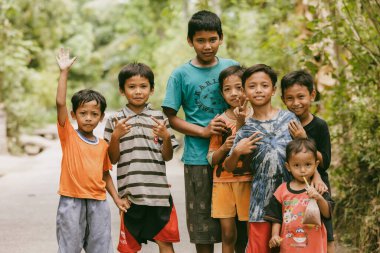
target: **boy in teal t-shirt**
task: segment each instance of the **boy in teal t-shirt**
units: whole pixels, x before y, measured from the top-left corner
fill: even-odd
[[[213,252],[213,244],[221,241],[220,225],[218,220],[211,218],[212,168],[208,165],[207,156],[210,134],[221,134],[226,131],[226,124],[215,116],[223,112],[227,107],[220,93],[218,78],[221,71],[229,66],[239,64],[235,61],[216,57],[217,50],[222,43],[223,37],[221,22],[217,15],[208,11],[199,11],[193,15],[188,24],[188,34],[187,39],[189,44],[196,51],[196,57],[174,70],[169,79],[167,85],[166,95],[162,105],[164,112],[167,116],[172,127],[185,135],[185,146],[182,160],[185,165],[185,185],[187,220],[187,224],[191,242],[196,244],[197,252]],[[185,115],[185,120],[178,117],[177,113],[182,105]]]

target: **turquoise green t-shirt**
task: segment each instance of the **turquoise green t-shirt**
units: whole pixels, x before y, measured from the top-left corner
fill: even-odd
[[[185,115],[185,121],[204,127],[208,125],[210,121],[214,118],[216,114],[220,114],[226,110],[227,106],[220,92],[218,78],[221,71],[230,66],[238,64],[235,60],[218,58],[218,62],[215,66],[202,68],[192,65],[190,61],[174,70],[169,79],[167,85],[165,98],[161,107],[168,107],[178,111],[182,105]],[[207,165],[208,163],[206,158],[209,146],[209,139],[185,135],[185,145],[182,160],[186,165]]]

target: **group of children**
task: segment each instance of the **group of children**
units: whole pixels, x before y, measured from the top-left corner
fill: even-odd
[[[185,145],[182,159],[184,167],[187,226],[191,242],[195,244],[197,253],[214,252],[214,243],[222,242],[222,252],[270,253],[274,248],[284,252],[334,252],[331,214],[333,203],[329,195],[330,187],[326,171],[329,167],[331,148],[328,128],[326,122],[310,113],[310,107],[316,95],[312,76],[304,70],[291,72],[281,79],[282,99],[288,110],[277,109],[270,102],[276,91],[277,73],[270,67],[260,63],[244,69],[236,61],[216,57],[217,51],[223,40],[221,21],[217,15],[208,11],[199,11],[192,16],[188,24],[187,40],[196,53],[195,58],[175,69],[169,78],[162,107],[163,111],[153,109],[147,101],[154,91],[154,74],[147,65],[140,63],[129,64],[121,70],[118,77],[120,94],[126,97],[127,103],[117,114],[107,120],[104,135],[105,141],[94,136],[93,130],[104,117],[106,102],[102,95],[92,90],[78,91],[72,98],[73,109],[70,116],[78,122],[78,129],[74,130],[69,121],[66,105],[66,88],[69,69],[75,60],[64,50],[60,50],[57,60],[61,72],[58,84],[57,95],[58,130],[63,153],[59,194],[60,198],[57,216],[57,238],[60,252],[97,252],[102,253],[113,252],[110,225],[110,213],[106,198],[106,189],[120,210],[121,223],[118,251],[123,253],[138,252],[147,240],[156,242],[161,253],[174,252],[173,243],[179,241],[177,216],[166,175],[165,162],[173,158],[173,149],[178,145],[171,128],[185,135]],[[316,199],[324,222],[320,225],[302,224],[305,209],[310,199]],[[117,163],[117,191],[108,171]],[[177,113],[182,106],[186,119],[178,118]]]

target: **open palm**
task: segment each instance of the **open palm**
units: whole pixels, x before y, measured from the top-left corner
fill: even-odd
[[[66,70],[70,68],[76,59],[76,57],[72,57],[74,58],[70,59],[70,53],[68,49],[66,50],[63,48],[61,48],[56,58],[58,65],[61,70]]]

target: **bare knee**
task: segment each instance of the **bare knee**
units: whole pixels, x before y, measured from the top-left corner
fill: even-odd
[[[222,231],[222,242],[229,245],[234,245],[236,242],[237,238],[236,229],[235,231],[233,230],[225,230],[227,231]]]
[[[157,245],[158,243],[159,248],[159,252],[162,253],[174,253],[174,251],[173,244],[170,242],[164,242],[156,240]]]

